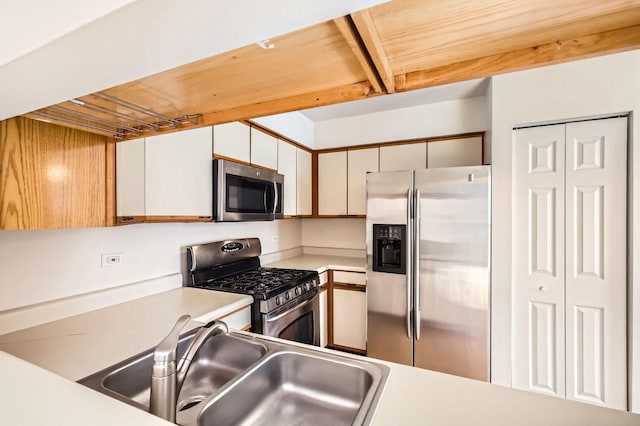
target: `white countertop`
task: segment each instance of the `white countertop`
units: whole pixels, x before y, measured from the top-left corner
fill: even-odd
[[[335,256],[320,255],[304,254],[303,255],[292,257],[265,265],[263,266],[296,269],[316,270],[320,273],[330,269],[358,272],[366,272],[366,259],[359,257]]]
[[[178,316],[185,313],[197,316],[219,308],[221,317],[251,302],[251,297],[187,288],[183,288],[140,299],[0,337],[0,350],[5,350],[45,367],[49,372],[0,351],[0,405],[3,415],[1,423],[15,425],[163,425],[167,422],[52,373],[75,380],[153,346],[169,331]],[[391,371],[373,420],[374,425],[627,425],[640,425],[640,416],[628,413],[507,388],[486,383],[386,362]],[[358,356],[330,351],[349,357]],[[188,327],[196,327],[197,323],[191,322]]]
[[[194,319],[205,314],[210,318],[219,318],[254,302],[252,296],[192,288],[179,288],[123,303],[0,336],[0,349],[64,377],[75,381],[152,347],[161,341],[172,328],[176,321],[181,315],[188,314]],[[185,328],[185,332],[202,324],[192,320]]]

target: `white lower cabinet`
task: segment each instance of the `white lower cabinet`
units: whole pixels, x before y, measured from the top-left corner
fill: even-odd
[[[328,298],[327,296],[328,292],[326,285],[320,289],[319,298],[319,303],[320,313],[319,317],[320,337],[320,347],[326,347],[328,343]]]
[[[559,397],[625,410],[627,406],[627,215],[626,193],[627,177],[627,118],[614,118],[514,130],[514,202],[517,213],[514,217],[513,351],[512,386]]]
[[[366,349],[366,293],[359,289],[333,288],[332,298],[333,316],[332,328],[333,334],[333,344],[347,348],[351,348],[363,351]]]

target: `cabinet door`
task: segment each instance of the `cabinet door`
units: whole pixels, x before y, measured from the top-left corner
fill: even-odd
[[[213,152],[215,155],[231,159],[235,159],[246,163],[250,163],[250,127],[240,122],[232,122],[213,126]]]
[[[427,142],[427,168],[433,168],[444,167],[467,166],[482,165],[482,137],[473,137],[469,138],[455,139],[439,141]]]
[[[378,148],[369,148],[367,149],[349,150],[347,154],[348,156],[348,162],[347,167],[348,171],[347,182],[348,204],[348,215],[366,215],[366,172],[378,172],[378,167],[379,155]]]
[[[514,131],[514,183],[515,225],[514,236],[513,335],[513,387],[530,390],[560,397],[565,397],[564,254],[564,158],[565,144],[564,125],[555,125]]]
[[[312,215],[312,155],[310,152],[296,147],[297,183],[297,194],[296,198],[297,206],[296,210],[298,215]]]
[[[212,131],[211,127],[206,127],[146,138],[145,145],[146,173],[145,172],[146,216],[212,216],[212,172],[211,145]]]
[[[566,124],[566,269],[566,392],[567,398],[624,410],[627,406],[626,330],[627,236],[626,172],[627,158],[627,118],[607,119]]]
[[[145,216],[145,138],[139,139],[131,140],[120,142],[116,144],[116,216]]]
[[[327,286],[321,288],[319,294],[320,316],[319,324],[320,328],[320,347],[326,347],[328,342],[328,313],[327,306],[328,308],[327,299]]]
[[[333,310],[333,343],[340,346],[362,350],[366,350],[366,293],[359,290],[355,290],[338,288],[334,288],[332,296]]]
[[[347,151],[334,152],[321,154],[318,155],[318,215],[347,215]]]
[[[296,147],[284,141],[280,140],[278,142],[278,173],[284,175],[284,215],[293,216],[297,214],[297,196]]]
[[[423,169],[427,167],[427,153],[426,142],[416,143],[399,145],[383,146],[380,147],[380,171],[396,171],[414,169]]]
[[[278,139],[255,128],[251,127],[251,164],[268,168],[274,170],[278,170]]]

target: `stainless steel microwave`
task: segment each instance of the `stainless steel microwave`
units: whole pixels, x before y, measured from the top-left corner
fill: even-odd
[[[271,171],[222,159],[215,159],[213,163],[213,209],[215,221],[266,221],[283,218],[283,194],[284,176]]]

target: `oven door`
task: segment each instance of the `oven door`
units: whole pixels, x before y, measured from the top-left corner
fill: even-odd
[[[277,311],[273,313],[262,314],[262,328],[263,334],[288,340],[319,346],[320,342],[319,321],[319,297],[317,292],[313,297],[297,305],[283,311]]]

